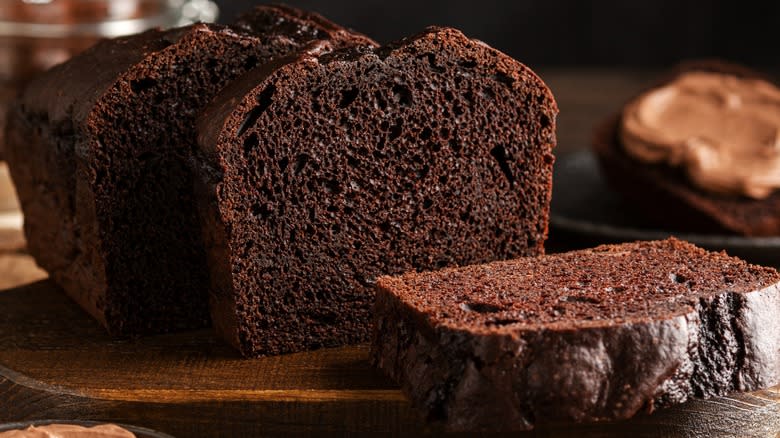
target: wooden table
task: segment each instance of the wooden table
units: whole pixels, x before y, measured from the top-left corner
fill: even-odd
[[[369,366],[366,346],[355,346],[252,360],[240,359],[208,330],[145,338],[137,341],[110,340],[99,326],[50,283],[27,255],[18,252],[18,235],[4,238],[0,232],[0,339],[0,422],[48,418],[111,421],[144,426],[182,437],[207,437],[383,431],[401,435],[416,435],[431,428],[406,400],[396,386]],[[577,426],[565,425],[548,426],[526,436],[671,436],[714,437],[719,436],[776,437],[780,431],[780,390],[773,389],[703,401],[696,401],[624,422]],[[542,71],[542,75],[556,94],[561,110],[559,121],[560,154],[588,145],[591,126],[606,114],[612,112],[648,78],[650,74],[588,70]]]

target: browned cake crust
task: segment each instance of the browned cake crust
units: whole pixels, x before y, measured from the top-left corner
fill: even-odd
[[[692,397],[706,397],[773,386],[780,382],[780,285],[780,275],[773,269],[751,265],[722,253],[707,252],[683,241],[672,240],[603,246],[582,251],[378,279],[371,361],[400,384],[407,395],[432,418],[455,430],[520,430],[551,422],[576,422],[626,419],[641,411],[683,402]]]
[[[374,46],[378,45],[375,41],[361,34],[350,29],[346,29],[334,23],[317,13],[283,5],[262,5],[254,8],[240,15],[233,24],[237,27],[253,34],[266,35],[284,35],[302,46],[312,41],[323,40],[349,40],[355,45]]]
[[[378,275],[542,253],[547,230],[556,106],[549,89],[526,67],[503,54],[452,29],[432,28],[421,34],[375,51],[347,50],[316,58],[306,54],[267,66],[227,88],[206,111],[199,126],[200,162],[196,164],[201,208],[212,273],[212,315],[216,329],[245,355],[274,354],[368,340],[374,280]]]
[[[250,69],[300,48],[307,38],[294,32],[298,26],[315,29],[318,37],[333,38],[337,47],[370,40],[361,36],[351,36],[330,23],[326,29],[319,22],[305,23],[298,18],[294,23],[255,34],[222,26],[200,24],[164,32],[151,31],[135,36],[106,41],[35,79],[12,108],[7,147],[7,157],[25,215],[25,230],[31,254],[61,287],[114,335],[134,335],[203,326],[209,322],[206,260],[192,198],[192,179],[187,159],[196,141],[194,122],[196,115],[225,84]],[[253,18],[283,21],[290,15],[290,8],[264,7],[254,10]]]
[[[650,164],[641,162],[627,155],[624,151],[618,137],[620,115],[609,118],[597,128],[594,135],[593,148],[599,159],[603,172],[611,186],[638,209],[660,224],[673,230],[706,233],[717,233],[740,234],[748,236],[767,236],[780,235],[780,192],[775,192],[766,199],[760,200],[744,197],[714,194],[693,186],[682,171],[663,164]],[[662,86],[684,72],[693,71],[712,71],[743,77],[768,78],[741,66],[715,61],[684,63],[649,89]]]

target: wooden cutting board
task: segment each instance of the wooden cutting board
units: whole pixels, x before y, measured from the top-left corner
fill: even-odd
[[[366,346],[356,346],[251,360],[240,359],[208,330],[145,338],[134,342],[109,340],[100,327],[50,283],[27,255],[12,253],[0,255],[0,319],[0,422],[49,418],[109,421],[143,426],[182,437],[218,437],[382,431],[403,435],[415,435],[431,429],[409,404],[396,386],[368,366]],[[625,422],[574,426],[548,426],[528,436],[599,437],[605,436],[776,437],[780,431],[780,387],[764,391],[690,403]]]

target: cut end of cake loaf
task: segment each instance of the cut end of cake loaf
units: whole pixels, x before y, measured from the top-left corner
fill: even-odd
[[[241,95],[235,88],[219,96],[200,120],[201,163],[195,164],[202,184],[198,191],[212,260],[223,261],[212,265],[212,314],[219,332],[245,355],[275,354],[368,340],[374,281],[377,276],[542,253],[547,230],[557,107],[549,90],[531,70],[503,54],[452,29],[437,28],[379,50],[342,50],[318,58],[305,54],[251,74],[256,85]]]
[[[155,31],[103,42],[34,80],[13,108],[8,158],[25,216],[25,229],[31,253],[66,292],[117,336],[132,336],[205,326],[209,322],[206,260],[192,195],[192,176],[188,161],[196,145],[195,118],[219,90],[248,70],[303,47],[315,38],[333,39],[334,46],[341,47],[367,38],[349,33],[321,17],[309,23],[305,13],[288,8],[260,8],[252,15],[257,21],[286,22],[284,26],[250,29],[200,24],[163,32]]]
[[[704,397],[768,387],[780,383],[780,323],[775,316],[780,312],[780,275],[773,269],[751,265],[722,253],[711,253],[679,240],[601,246],[587,250],[378,279],[371,357],[374,364],[402,385],[406,394],[432,418],[455,430],[522,430],[546,423],[628,419],[640,410],[684,402],[691,397]]]

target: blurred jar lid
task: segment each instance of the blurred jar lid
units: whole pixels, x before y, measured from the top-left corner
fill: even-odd
[[[154,27],[170,27],[189,24],[197,21],[210,22],[217,18],[218,9],[215,3],[209,0],[0,0],[0,37],[53,38],[82,37],[115,37],[139,32]]]

